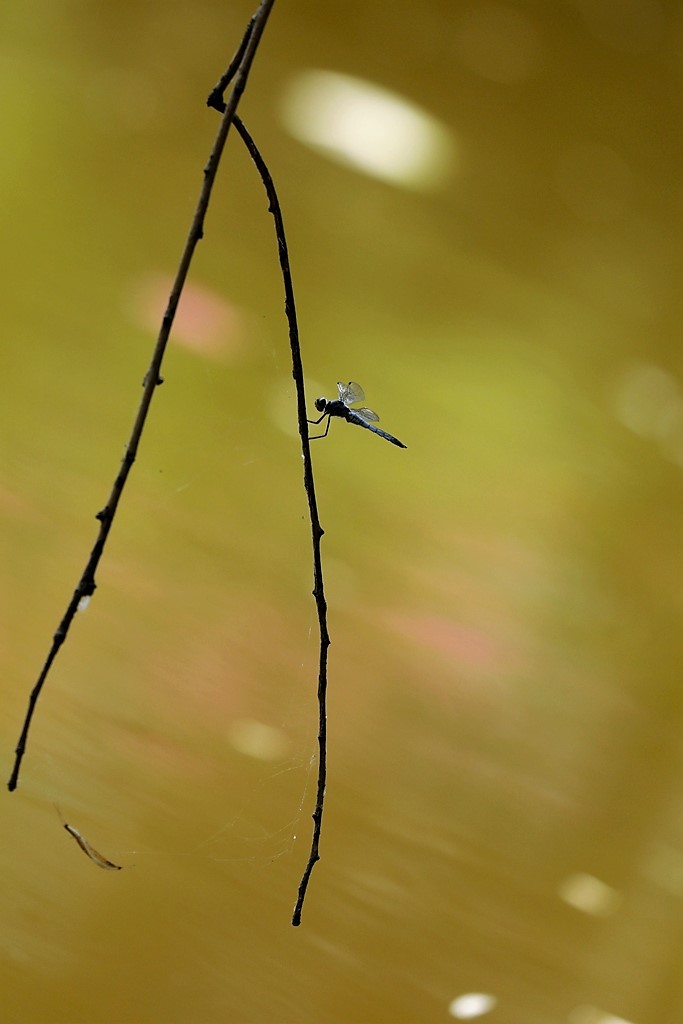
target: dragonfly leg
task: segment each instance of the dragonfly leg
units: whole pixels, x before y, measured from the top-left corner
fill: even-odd
[[[309,436],[308,440],[320,439],[326,437],[329,430],[330,422],[330,418],[328,414],[323,414],[319,420],[314,421],[308,420],[308,423],[315,425],[321,422],[321,420],[327,415],[327,424],[324,433],[319,435]]]

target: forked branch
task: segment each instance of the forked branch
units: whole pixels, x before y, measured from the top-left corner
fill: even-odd
[[[10,792],[16,789],[35,707],[55,658],[66,638],[81,601],[93,594],[96,588],[96,573],[125,486],[136,455],[155,389],[161,383],[160,370],[181,294],[197,244],[203,236],[204,221],[227,136],[245,86],[260,41],[275,0],[263,0],[249,24],[230,68],[234,83],[230,92],[208,161],[203,172],[203,181],[196,207],[163,318],[149,367],[144,379],[142,395],[120,468],[113,483],[107,503],[97,514],[100,525],[98,535],[82,574],[61,621],[53,637],[52,644],[39,676],[30,695],[24,722],[15,752],[15,762],[7,785]]]

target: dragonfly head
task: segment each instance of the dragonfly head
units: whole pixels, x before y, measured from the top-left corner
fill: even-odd
[[[327,404],[327,399],[323,397],[320,397],[315,400],[315,408],[320,412],[324,412],[328,403]]]

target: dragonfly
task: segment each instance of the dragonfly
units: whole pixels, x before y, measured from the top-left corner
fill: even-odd
[[[327,417],[327,423],[324,433],[310,438],[309,441],[327,436],[333,415],[370,430],[401,448],[408,448],[400,440],[374,425],[379,421],[379,417],[373,410],[366,407],[352,408],[353,404],[363,402],[366,398],[361,386],[354,382],[343,383],[337,382],[339,399],[331,400],[322,397],[315,399],[315,409],[322,414],[317,420],[307,420],[311,425],[318,425]]]

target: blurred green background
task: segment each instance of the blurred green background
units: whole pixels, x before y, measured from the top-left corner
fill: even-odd
[[[683,1017],[683,748],[681,672],[683,400],[680,347],[682,7],[650,0],[315,2],[277,0],[240,111],[276,177],[289,237],[309,402],[354,379],[407,452],[340,421],[313,447],[330,611],[329,777],[322,847],[299,930],[289,923],[308,849],[315,789],[317,636],[309,537],[281,283],[265,194],[238,138],[232,133],[144,437],[86,614],[79,615],[40,700],[17,792],[1,791],[1,1018],[8,1024],[205,1024],[435,1022],[478,1017],[507,1024],[679,1024]],[[2,287],[1,594],[1,762],[8,777],[28,695],[86,558],[132,423],[162,310],[196,200],[218,117],[204,102],[233,52],[253,7],[241,2],[113,4],[31,1],[0,13]],[[101,872],[65,833],[54,805],[100,852],[128,869]]]

